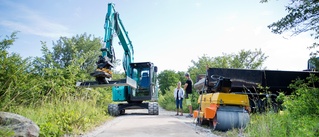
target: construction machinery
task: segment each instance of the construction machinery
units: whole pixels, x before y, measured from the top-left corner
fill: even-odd
[[[194,116],[200,125],[208,123],[213,129],[225,131],[234,128],[245,128],[249,121],[249,113],[264,112],[270,108],[274,111],[278,111],[280,108],[280,103],[276,99],[280,92],[285,95],[289,95],[293,92],[289,87],[293,80],[300,79],[305,79],[311,75],[319,76],[319,72],[312,71],[311,65],[308,64],[308,69],[303,71],[291,71],[269,70],[234,69],[222,68],[208,68],[206,74],[200,75],[198,76],[197,81],[194,85],[194,87],[200,94],[198,99],[199,109],[194,112]]]
[[[108,113],[113,116],[117,116],[121,114],[124,114],[126,109],[148,109],[148,114],[153,115],[158,115],[159,113],[157,99],[158,101],[157,76],[157,72],[158,68],[151,62],[134,62],[134,52],[132,43],[128,36],[127,30],[126,31],[118,13],[115,9],[113,3],[108,4],[107,12],[104,25],[105,33],[104,39],[105,45],[101,50],[102,54],[96,63],[97,64],[97,68],[94,72],[89,75],[95,77],[95,81],[91,81],[77,82],[77,86],[82,87],[88,88],[101,87],[105,87],[112,86],[112,98],[115,103],[108,105]],[[119,40],[119,43],[122,47],[124,51],[124,55],[122,65],[124,69],[126,78],[117,80],[112,80],[112,68],[114,67],[115,59],[115,55],[113,45],[113,35],[116,34]]]
[[[210,127],[215,130],[226,131],[233,128],[242,128],[246,127],[246,126],[249,121],[249,117],[250,107],[249,100],[247,95],[237,94],[230,93],[231,89],[232,83],[230,79],[220,76],[211,74],[209,68],[206,75],[196,83],[194,85],[195,89],[199,90],[200,94],[198,99],[199,109],[194,111],[193,117],[196,118],[199,125],[205,124],[209,124]]]

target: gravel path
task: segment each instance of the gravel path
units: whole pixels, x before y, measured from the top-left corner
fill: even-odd
[[[184,124],[194,130],[196,133],[197,134],[204,137],[220,137],[218,136],[213,134],[210,129],[204,128],[205,127],[196,126],[194,118],[186,118],[185,113],[184,116],[175,116],[176,112],[171,111],[167,111],[164,109],[160,108],[159,111],[159,116],[164,117],[176,118],[178,121]],[[101,133],[106,129],[110,127],[118,122],[122,120],[127,116],[136,115],[143,115],[147,114],[147,110],[145,109],[137,109],[133,110],[126,110],[126,114],[115,118],[106,122],[100,126],[94,129],[94,131],[89,132],[83,135],[78,136],[80,137],[94,137]]]

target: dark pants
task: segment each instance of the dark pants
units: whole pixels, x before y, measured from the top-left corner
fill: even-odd
[[[182,109],[183,107],[182,106],[183,98],[179,99],[181,100],[176,99],[176,108],[179,109],[179,108]]]

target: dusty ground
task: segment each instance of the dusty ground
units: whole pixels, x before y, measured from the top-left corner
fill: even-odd
[[[126,114],[115,118],[113,120],[109,121],[98,127],[93,131],[81,136],[82,137],[128,137],[126,136],[135,137],[156,137],[160,136],[171,137],[177,137],[181,136],[186,137],[219,137],[213,134],[209,129],[201,127],[195,125],[193,118],[186,118],[184,113],[184,116],[175,116],[176,112],[167,111],[161,108],[159,115],[147,115],[147,109],[140,109],[138,110],[126,110]]]

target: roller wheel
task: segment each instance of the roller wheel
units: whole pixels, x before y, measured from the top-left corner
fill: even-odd
[[[120,113],[119,109],[118,104],[109,104],[108,107],[108,111],[109,115],[114,116],[118,116]]]
[[[159,110],[158,103],[156,102],[149,102],[148,105],[148,114],[151,115],[158,115],[159,114]]]
[[[243,109],[242,107],[232,106],[222,106],[224,107],[220,107],[217,111],[216,119],[217,124],[214,130],[225,131],[235,128],[245,128],[249,121],[250,120],[248,112]],[[212,124],[209,126],[212,127],[212,125],[214,122],[214,120],[213,120],[208,123]]]

